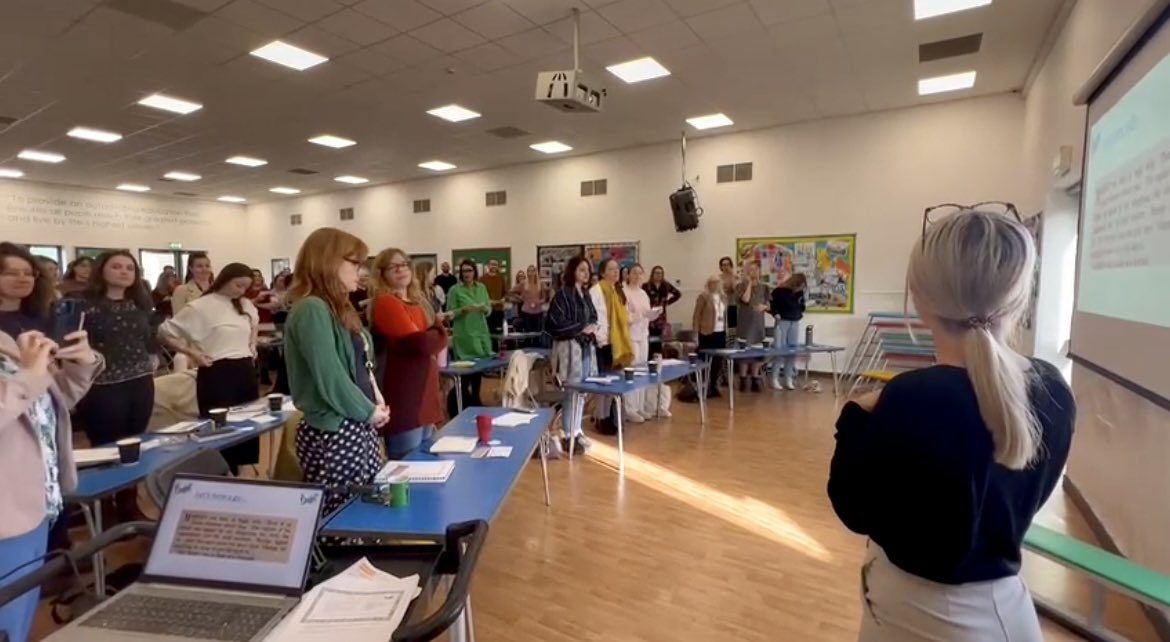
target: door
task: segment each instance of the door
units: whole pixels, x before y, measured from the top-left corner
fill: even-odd
[[[178,253],[172,250],[159,250],[141,249],[138,254],[144,280],[153,288],[157,285],[158,280],[165,268],[169,267],[180,273]]]

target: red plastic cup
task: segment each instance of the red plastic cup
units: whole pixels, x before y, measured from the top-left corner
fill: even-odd
[[[476,418],[476,424],[479,442],[483,443],[487,443],[490,441],[492,432],[492,417],[488,415],[478,415]]]

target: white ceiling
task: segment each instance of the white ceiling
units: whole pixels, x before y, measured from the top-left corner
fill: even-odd
[[[122,182],[143,182],[159,194],[189,191],[209,200],[230,193],[255,201],[282,198],[266,190],[283,184],[311,193],[345,188],[332,177],[354,173],[378,184],[432,174],[416,164],[436,158],[457,164],[460,171],[544,159],[529,144],[555,138],[587,153],[678,138],[686,117],[722,111],[736,122],[722,132],[919,104],[917,78],[977,68],[978,83],[966,96],[1020,89],[1062,0],[997,0],[989,7],[915,23],[911,0],[52,0],[6,0],[0,12],[0,115],[21,119],[0,135],[0,166],[24,170],[26,179],[107,188]],[[537,71],[572,68],[572,6],[582,9],[582,67],[609,90],[603,114],[565,114],[533,101]],[[250,56],[248,52],[276,38],[331,57],[328,62],[300,73]],[[917,44],[984,32],[979,54],[919,64]],[[625,86],[603,67],[647,54],[671,69],[671,77]],[[159,91],[202,102],[205,109],[185,117],[137,106],[140,98]],[[427,109],[454,102],[483,113],[483,118],[452,124],[424,114]],[[108,146],[65,137],[76,124],[117,131],[126,137]],[[185,17],[175,4],[207,14],[186,13],[190,26],[178,30],[118,9],[148,6],[166,19]],[[68,161],[54,166],[14,158],[27,147],[67,154]],[[337,151],[305,142],[323,132],[355,139],[358,145]],[[267,158],[270,165],[254,170],[223,163],[226,157],[239,154]],[[176,170],[200,173],[204,179],[194,183],[159,182],[163,173]],[[486,131],[512,125],[532,134],[506,141]],[[292,167],[319,170],[313,177],[290,174]]]

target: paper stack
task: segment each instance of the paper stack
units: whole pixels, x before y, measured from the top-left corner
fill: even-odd
[[[418,575],[400,578],[380,570],[364,558],[340,574],[317,586],[304,595],[300,603],[267,638],[265,642],[335,642],[340,639],[349,642],[385,642],[401,624],[411,603],[421,592]]]
[[[532,413],[522,412],[510,412],[495,418],[492,422],[494,426],[512,428],[531,423],[535,419],[536,415]]]
[[[409,483],[445,483],[453,471],[456,463],[452,460],[436,460],[434,461],[390,461],[375,475],[375,481],[381,483],[398,476],[406,476]]]
[[[472,452],[475,448],[477,441],[477,437],[463,436],[455,436],[449,435],[440,437],[430,446],[429,451],[434,454],[464,454]]]

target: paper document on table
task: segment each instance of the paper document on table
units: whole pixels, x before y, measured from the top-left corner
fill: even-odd
[[[249,408],[233,410],[229,411],[226,419],[228,423],[238,423],[253,420],[257,417],[266,413],[266,409],[262,406],[257,408]]]
[[[442,460],[438,461],[389,461],[379,472],[375,478],[376,482],[384,482],[398,475],[405,475],[410,483],[445,483],[450,476],[455,466],[455,462],[451,460]]]
[[[336,642],[339,638],[349,642],[385,642],[402,623],[411,602],[421,593],[418,575],[399,578],[374,567],[367,559],[363,558],[341,573],[308,592],[298,605],[266,640],[270,642]]]
[[[429,452],[436,454],[465,454],[473,451],[477,442],[476,437],[453,436],[442,436],[430,446]]]
[[[612,383],[618,380],[618,376],[597,376],[595,377],[586,377],[584,381],[590,383],[594,383],[607,384]]]
[[[98,464],[112,463],[120,460],[119,450],[116,446],[80,449],[73,449],[74,462],[80,466],[90,466]],[[144,439],[140,446],[140,452],[147,452],[166,443],[163,439]]]
[[[529,424],[535,419],[536,415],[532,413],[520,412],[509,412],[494,419],[492,423],[495,426],[511,428]]]
[[[510,457],[513,449],[513,446],[495,446],[488,449],[487,458],[506,458]]]
[[[679,359],[664,359],[660,361],[660,365],[664,367],[671,366],[680,366],[687,365],[687,362]]]

